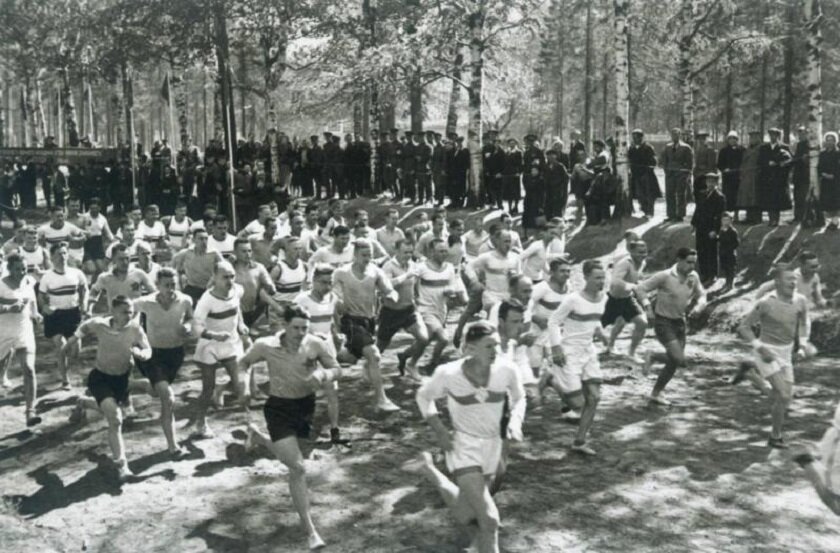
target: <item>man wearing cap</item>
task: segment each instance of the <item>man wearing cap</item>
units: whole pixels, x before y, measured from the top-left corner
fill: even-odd
[[[654,214],[654,207],[656,199],[662,196],[658,181],[654,170],[657,164],[655,150],[644,138],[644,132],[637,128],[631,132],[631,143],[627,152],[630,174],[630,184],[631,198],[636,199],[645,217],[650,219]]]
[[[737,132],[733,130],[727,133],[726,144],[718,153],[717,160],[717,169],[722,173],[722,191],[726,201],[726,209],[733,213],[733,219],[737,221],[737,215],[738,205],[737,201],[740,178],[740,168],[744,153],[744,147],[739,144],[739,138]]]
[[[801,125],[797,131],[798,140],[794,148],[792,165],[793,171],[792,179],[793,183],[794,209],[794,221],[798,222],[803,220],[805,216],[806,203],[810,186],[809,142],[807,128]]]
[[[488,205],[495,205],[502,210],[501,201],[501,174],[504,162],[504,153],[497,144],[497,131],[493,130],[489,130],[485,135],[482,150],[485,190]]]
[[[404,197],[405,181],[402,175],[402,164],[403,150],[405,145],[404,136],[402,140],[397,129],[392,129],[392,141],[394,148],[392,154],[392,161],[394,173],[394,179],[392,191],[394,198],[400,200]]]
[[[312,179],[313,179],[315,188],[314,193],[314,198],[317,199],[321,197],[321,186],[323,185],[324,155],[323,149],[319,143],[319,135],[313,135],[310,137],[311,143],[311,147],[308,154],[309,170]]]
[[[719,176],[717,172],[711,172],[704,176],[705,181],[701,186],[691,223],[695,230],[695,234],[697,257],[697,270],[704,287],[709,287],[717,277],[718,269],[718,236],[721,226],[721,219],[725,210],[725,198],[718,189]]]
[[[518,204],[521,194],[521,177],[523,170],[523,155],[516,139],[512,137],[507,140],[507,149],[505,153],[505,162],[503,168],[503,199],[508,202],[508,213],[515,214],[519,212]]]
[[[757,224],[761,222],[761,211],[758,207],[758,180],[759,176],[758,169],[759,152],[763,143],[763,133],[759,131],[750,131],[749,136],[749,143],[744,152],[739,173],[739,185],[736,205],[737,209],[746,209],[746,224]]]
[[[418,205],[424,205],[427,201],[431,202],[432,198],[431,177],[431,170],[430,166],[432,155],[432,149],[429,143],[427,143],[424,133],[415,133],[413,137],[414,139],[415,177],[417,192],[417,201]]]
[[[565,212],[568,199],[569,189],[569,175],[566,166],[560,161],[559,156],[564,153],[553,148],[547,151],[544,178],[545,193],[546,195],[543,207],[544,219],[551,219],[555,217],[563,217]]]
[[[773,227],[779,225],[781,211],[791,209],[791,203],[788,185],[788,175],[793,158],[789,146],[781,142],[781,129],[773,127],[768,131],[770,142],[761,146],[758,153],[758,197],[758,207],[763,211],[768,211],[768,224]]]
[[[693,176],[693,185],[695,202],[699,201],[703,194],[703,188],[706,182],[706,175],[717,172],[717,153],[714,147],[709,145],[707,141],[709,134],[707,131],[697,131],[694,147],[695,160]]]
[[[537,144],[537,135],[529,134],[524,137],[526,146],[523,156],[523,185],[525,192],[525,197],[523,205],[523,217],[522,221],[523,229],[534,229],[536,225],[536,219],[545,203],[546,198],[544,185],[545,157],[542,150]]]
[[[433,143],[432,151],[431,166],[434,194],[435,205],[440,206],[443,202],[446,189],[446,156],[447,152],[446,147],[442,141],[442,134],[429,131],[428,135]]]
[[[451,163],[449,169],[451,176],[449,195],[450,199],[449,208],[459,208],[463,207],[466,193],[467,181],[467,175],[470,165],[470,153],[468,149],[464,148],[464,136],[458,136],[455,140],[455,147],[452,154]]]
[[[667,219],[672,222],[681,222],[686,214],[686,204],[694,162],[694,153],[692,148],[681,139],[681,130],[674,127],[671,131],[671,140],[662,151],[660,161],[665,173],[665,190]]]

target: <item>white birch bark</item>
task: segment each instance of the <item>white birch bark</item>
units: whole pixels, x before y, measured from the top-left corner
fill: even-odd
[[[821,26],[822,13],[820,0],[804,0],[804,12],[806,24],[806,47],[808,63],[807,69],[808,111],[809,164],[810,176],[810,184],[816,198],[820,197],[819,175],[817,167],[823,128],[822,122],[823,114],[821,87],[821,47],[822,43]]]
[[[616,209],[617,215],[629,214],[628,206],[631,201],[629,187],[629,170],[627,155],[628,151],[629,119],[628,29],[627,22],[628,0],[614,0],[615,62],[616,113],[615,120],[616,167],[620,184],[620,191]]]
[[[470,33],[470,55],[471,75],[469,93],[469,118],[468,149],[470,156],[470,162],[467,199],[470,206],[478,207],[483,197],[483,161],[481,153],[482,145],[482,101],[484,44],[483,39],[484,15],[484,4],[478,3],[469,17],[468,21]]]

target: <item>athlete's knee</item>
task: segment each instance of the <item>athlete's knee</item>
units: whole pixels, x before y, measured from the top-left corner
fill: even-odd
[[[369,362],[374,363],[378,363],[381,359],[381,355],[379,349],[372,345],[364,348],[363,353],[364,358]]]
[[[634,327],[637,332],[641,332],[647,329],[648,325],[647,318],[643,316],[639,316],[633,319],[633,323]]]
[[[158,384],[155,388],[159,398],[163,407],[171,409],[174,403],[175,397],[174,391],[172,389],[167,383],[163,382]]]
[[[301,479],[306,477],[306,468],[303,459],[297,459],[297,460],[285,463],[289,471],[290,477],[298,478]]]
[[[774,387],[774,393],[776,400],[782,403],[787,404],[791,402],[792,398],[792,390],[788,387]]]
[[[564,402],[570,407],[575,410],[578,410],[582,408],[584,404],[584,396],[580,393],[575,393],[577,394],[564,396]]]
[[[101,405],[102,412],[110,427],[121,427],[123,420],[122,410],[113,402],[107,401]]]
[[[478,524],[481,530],[487,532],[494,532],[498,531],[500,524],[500,519],[498,511],[492,504],[488,504],[483,511],[478,514],[477,519]]]
[[[597,405],[601,398],[601,391],[599,386],[590,386],[587,391],[585,395],[585,399],[587,404],[592,405]]]

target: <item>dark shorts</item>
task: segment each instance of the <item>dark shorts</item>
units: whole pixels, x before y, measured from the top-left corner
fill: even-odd
[[[119,404],[123,404],[127,402],[129,397],[129,379],[130,371],[118,376],[107,374],[94,368],[89,374],[87,382],[88,389],[99,406],[106,398],[113,398]]]
[[[301,398],[291,399],[270,396],[264,406],[263,410],[270,438],[274,442],[289,437],[308,438],[310,433],[315,409],[315,394]]]
[[[164,380],[170,384],[175,380],[178,371],[182,365],[184,360],[185,354],[183,346],[175,348],[152,348],[152,355],[150,359],[146,361],[138,361],[138,367],[141,373],[149,380],[153,387]]]
[[[246,326],[251,327],[260,317],[266,313],[265,306],[261,306],[251,311],[243,312],[243,320]]]
[[[605,327],[614,324],[619,317],[628,322],[640,315],[645,314],[635,297],[631,296],[624,298],[615,298],[608,294],[604,312],[601,319],[601,324]]]
[[[342,315],[340,323],[341,331],[344,335],[346,339],[346,348],[351,354],[357,358],[363,357],[363,349],[375,343],[374,337],[376,330],[376,322],[374,318],[359,317],[348,315]]]
[[[382,306],[380,313],[378,324],[377,339],[383,342],[390,342],[394,335],[400,330],[409,328],[419,323],[419,318],[415,306],[412,305],[404,308],[396,309]]]
[[[83,249],[84,253],[83,258],[84,261],[106,259],[105,253],[104,242],[102,236],[94,236],[89,238],[85,241]]]
[[[658,340],[663,346],[674,341],[678,341],[684,348],[686,341],[686,324],[684,319],[672,319],[656,315],[654,322],[654,328],[655,334]]]
[[[52,338],[53,336],[60,335],[68,339],[74,335],[81,322],[81,312],[79,308],[72,308],[70,309],[59,309],[54,311],[50,314],[44,316],[44,334],[46,338]]]
[[[188,284],[181,290],[191,298],[193,303],[193,308],[197,304],[199,300],[206,290],[207,289],[194,286]]]

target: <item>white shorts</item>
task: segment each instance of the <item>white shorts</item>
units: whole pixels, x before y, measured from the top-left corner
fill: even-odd
[[[763,346],[772,352],[775,359],[771,362],[767,363],[762,360],[760,355],[756,351],[756,363],[758,371],[763,378],[767,378],[781,371],[783,372],[784,380],[794,384],[794,377],[792,360],[793,348],[793,344],[787,345],[774,345],[762,343]]]
[[[236,341],[226,341],[222,342],[213,340],[199,339],[197,343],[193,358],[196,362],[208,365],[213,365],[225,360],[233,358],[238,359],[243,356],[243,348],[241,339],[237,336]]]
[[[486,290],[486,289],[482,291],[482,304],[484,309],[489,312],[492,306],[505,300],[510,298],[508,292],[497,292]]]
[[[535,325],[532,325],[532,332],[538,332],[535,342],[528,348],[528,355],[530,366],[533,368],[540,368],[543,366],[545,359],[550,357],[550,348],[549,331],[541,329]]]
[[[501,437],[483,438],[470,435],[456,431],[453,436],[453,449],[445,455],[448,470],[456,477],[471,470],[479,469],[483,475],[492,476],[497,472],[501,459],[503,442]]]
[[[566,362],[561,368],[552,363],[550,370],[555,382],[565,395],[576,395],[581,393],[583,381],[597,383],[603,381],[603,375],[595,346],[591,345],[581,347],[567,346],[563,348]]]
[[[29,329],[11,336],[6,336],[0,337],[0,360],[4,359],[11,353],[21,350],[25,350],[33,355],[36,351],[36,345],[33,331],[31,325]]]
[[[83,247],[78,249],[68,249],[68,260],[72,266],[77,267],[81,267],[83,261],[84,255],[84,251]]]
[[[437,313],[430,311],[418,311],[430,335],[437,330],[442,330],[445,336],[446,334],[445,316],[441,313]]]

